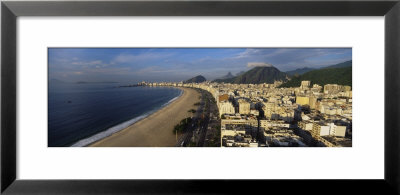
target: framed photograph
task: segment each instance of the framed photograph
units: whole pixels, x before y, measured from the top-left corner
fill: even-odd
[[[231,194],[264,191],[288,194],[303,192],[318,194],[323,191],[329,194],[375,192],[390,194],[400,194],[398,113],[399,67],[399,40],[400,6],[397,0],[383,1],[164,1],[1,1],[1,87],[1,192],[7,194],[73,194],[212,193]],[[314,191],[304,186],[318,186]]]
[[[352,147],[352,48],[347,48],[48,48],[48,147],[81,147],[85,146],[104,147],[289,147]]]

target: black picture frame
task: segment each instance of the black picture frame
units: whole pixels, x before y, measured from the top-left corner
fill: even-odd
[[[399,147],[400,109],[398,101],[400,97],[400,5],[399,0],[348,0],[334,1],[312,0],[298,0],[280,1],[272,0],[250,1],[186,1],[182,0],[164,1],[107,1],[1,1],[1,174],[1,192],[5,194],[92,194],[96,193],[107,194],[173,194],[177,193],[190,194],[204,194],[208,193],[225,194],[247,194],[261,190],[261,193],[275,193],[290,194],[302,192],[309,194],[357,194],[379,192],[379,194],[400,194],[400,183],[399,172],[400,168]],[[17,20],[18,16],[385,16],[385,145],[385,175],[383,180],[24,180],[16,179],[16,125],[17,73],[16,46]],[[255,171],[260,167],[249,167]]]

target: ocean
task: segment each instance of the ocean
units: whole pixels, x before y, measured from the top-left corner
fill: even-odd
[[[82,84],[74,83],[62,83],[58,82],[54,83],[50,82],[48,96],[48,146],[51,147],[85,146],[121,130],[146,117],[172,102],[182,94],[182,90],[170,87],[116,87],[122,84],[116,83],[86,83]]]

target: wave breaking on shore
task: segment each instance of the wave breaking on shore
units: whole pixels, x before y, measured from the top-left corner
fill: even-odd
[[[87,146],[91,144],[107,137],[124,129],[132,125],[141,120],[146,118],[152,114],[158,111],[167,106],[182,96],[183,92],[183,90],[181,90],[180,94],[176,97],[170,100],[169,101],[158,108],[150,111],[144,114],[127,121],[126,121],[115,126],[109,128],[104,131],[98,133],[91,136],[87,138],[82,139],[75,143],[70,146],[71,147],[82,147]]]

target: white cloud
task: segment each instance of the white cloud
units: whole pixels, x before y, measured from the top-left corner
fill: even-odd
[[[115,64],[113,62],[111,63],[105,63],[101,60],[94,60],[92,61],[76,61],[71,63],[72,65],[85,66],[83,67],[95,66],[96,68],[100,67],[104,67]]]
[[[234,58],[246,58],[251,57],[257,55],[259,55],[261,52],[261,50],[257,49],[246,49],[246,50],[236,55]]]
[[[167,58],[175,54],[171,53],[153,53],[147,52],[149,53],[143,53],[135,55],[131,54],[121,54],[115,57],[113,61],[113,62],[118,63],[125,63],[144,62],[153,60],[157,60],[163,58]],[[164,59],[167,60],[169,59]]]
[[[122,55],[118,55],[114,60],[115,62],[120,63],[124,63],[132,61],[136,59],[136,56],[135,55],[121,54]]]
[[[97,60],[93,61],[84,62],[86,61],[79,61],[73,62],[70,64],[77,65],[98,65],[102,64],[102,61],[100,60]]]
[[[176,72],[176,70],[170,69],[162,69],[161,67],[157,66],[150,66],[139,70],[134,73],[138,74],[142,74],[157,73],[161,73]]]
[[[260,62],[250,62],[247,64],[247,67],[253,68],[251,67],[273,67],[273,65],[268,63]]]

